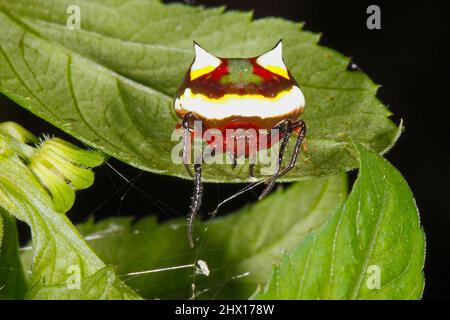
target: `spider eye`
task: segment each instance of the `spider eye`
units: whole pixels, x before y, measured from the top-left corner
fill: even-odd
[[[259,65],[273,73],[274,73],[287,79],[290,79],[288,73],[286,65],[284,63],[282,55],[282,41],[280,40],[274,48],[258,57],[256,61]]]
[[[190,70],[190,80],[193,80],[206,74],[211,72],[215,69],[221,64],[221,60],[215,56],[209,53],[199,45],[194,42],[195,58]]]

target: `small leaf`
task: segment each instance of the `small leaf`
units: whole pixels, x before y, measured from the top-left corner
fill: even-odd
[[[223,8],[206,9],[178,4],[165,5],[158,1],[68,0],[35,0],[0,0],[0,51],[0,91],[20,105],[91,146],[134,166],[156,173],[190,178],[183,166],[173,163],[170,152],[178,142],[171,142],[171,134],[179,120],[174,113],[172,105],[174,94],[193,58],[192,40],[196,40],[218,56],[254,56],[267,51],[282,37],[284,41],[284,59],[303,91],[306,99],[306,109],[303,118],[307,125],[308,153],[300,156],[297,166],[281,179],[288,181],[332,175],[356,167],[358,162],[350,140],[358,142],[379,153],[387,150],[396,140],[399,130],[388,118],[390,113],[375,97],[377,86],[362,72],[346,70],[351,60],[330,49],[317,45],[319,35],[301,30],[301,24],[273,18],[252,21],[251,12],[224,12]],[[204,180],[218,182],[241,182],[249,180],[245,170],[234,170],[224,165],[209,165],[204,167]],[[78,5],[81,13],[81,30],[72,30],[66,26],[68,15],[65,11],[69,5]]]
[[[344,176],[336,176],[326,179],[319,179],[297,183],[286,190],[278,190],[260,202],[243,208],[234,214],[202,224],[198,222],[196,235],[202,238],[193,251],[187,245],[185,220],[170,221],[159,225],[153,217],[140,220],[135,224],[128,218],[110,218],[95,224],[91,221],[78,227],[96,253],[107,263],[115,266],[125,282],[146,298],[183,299],[191,297],[192,293],[191,285],[195,281],[196,298],[246,299],[258,286],[266,283],[270,278],[273,263],[278,261],[283,251],[291,249],[308,234],[322,225],[336,209],[346,195],[346,180]],[[207,265],[210,272],[208,276],[198,274],[199,269],[195,269],[198,260],[203,260]],[[188,268],[149,273],[145,271],[185,265],[193,265]],[[135,272],[144,272],[139,275],[127,274]]]
[[[359,177],[346,203],[340,207],[328,223],[319,230],[302,241],[290,254],[286,255],[279,267],[276,267],[271,281],[264,292],[255,295],[255,299],[417,299],[421,297],[424,284],[423,271],[425,248],[424,234],[420,225],[418,211],[412,194],[407,184],[399,172],[390,164],[379,156],[359,146],[361,162]]]

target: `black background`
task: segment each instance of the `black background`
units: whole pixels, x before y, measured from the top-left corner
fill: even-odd
[[[425,268],[426,282],[424,299],[449,299],[450,276],[450,212],[448,203],[449,166],[450,154],[448,121],[449,117],[449,84],[447,68],[448,51],[446,47],[448,39],[446,20],[439,20],[433,1],[365,1],[361,0],[343,1],[305,0],[294,1],[254,0],[228,1],[187,1],[210,6],[225,5],[230,9],[253,10],[255,18],[270,16],[278,16],[297,21],[304,21],[307,30],[323,33],[321,44],[331,47],[348,56],[377,83],[382,85],[378,95],[394,114],[393,119],[397,124],[402,118],[406,129],[396,145],[386,156],[402,173],[410,185],[416,198],[427,239],[427,251]],[[80,191],[75,205],[68,214],[76,222],[85,220],[89,215],[99,219],[108,216],[126,215],[143,216],[156,213],[162,219],[172,218],[186,213],[192,186],[191,182],[167,177],[154,175],[131,168],[111,158],[109,163],[127,178],[138,177],[136,188],[132,188],[113,170],[107,166],[96,169],[96,184],[87,191]],[[72,141],[73,139],[0,96],[0,119],[16,121],[37,134],[52,133]],[[238,185],[212,185],[206,187],[205,210],[214,207],[218,201],[242,186]],[[368,30],[366,26],[366,7],[371,4],[378,4],[381,9],[382,30]],[[255,201],[255,196],[251,194],[242,197],[225,208],[222,213],[230,212],[250,201]],[[22,241],[26,241],[27,235],[26,229],[22,226]]]

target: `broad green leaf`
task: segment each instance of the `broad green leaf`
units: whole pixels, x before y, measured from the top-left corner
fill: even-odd
[[[304,239],[292,253],[285,256],[280,266],[275,268],[272,279],[264,292],[256,294],[256,299],[417,299],[421,297],[424,285],[423,269],[425,250],[425,240],[423,231],[420,225],[418,211],[412,194],[407,184],[399,172],[390,164],[379,156],[359,146],[361,161],[359,177],[348,199],[333,216],[331,220],[318,231]]]
[[[245,207],[234,214],[206,223],[197,223],[196,234],[201,240],[194,250],[189,249],[187,242],[185,220],[170,221],[160,224],[152,217],[140,220],[133,225],[131,218],[111,218],[94,224],[92,221],[79,226],[84,237],[103,261],[116,267],[123,280],[145,298],[184,299],[192,296],[192,283],[195,283],[196,299],[211,298],[246,299],[260,285],[264,285],[270,278],[273,263],[278,261],[283,251],[291,249],[310,232],[323,224],[337,208],[346,195],[346,180],[344,176],[335,176],[327,179],[317,179],[298,183],[285,190],[278,190],[262,201]],[[210,276],[200,275],[194,276],[194,267],[162,271],[157,269],[194,264],[199,260],[205,260],[210,270]],[[139,275],[128,275],[135,272],[144,272]]]
[[[157,173],[189,178],[182,165],[174,164],[171,159],[171,150],[178,142],[169,141],[178,120],[172,109],[173,96],[193,57],[192,40],[196,40],[212,52],[221,56],[253,56],[269,50],[282,37],[284,41],[284,55],[288,66],[304,91],[306,99],[306,110],[303,117],[308,127],[308,153],[301,156],[295,169],[282,179],[289,181],[330,175],[356,167],[358,163],[350,139],[378,152],[383,152],[395,142],[400,130],[388,118],[390,113],[375,97],[377,86],[363,73],[356,71],[346,71],[350,59],[332,50],[318,45],[319,35],[301,30],[301,24],[275,18],[253,20],[250,12],[224,12],[223,8],[208,9],[178,4],[166,5],[154,0],[56,0],[16,1],[0,0],[0,91],[30,111],[93,147],[142,169]],[[204,170],[204,181],[229,182],[242,182],[248,179],[246,170],[233,170],[225,165],[207,165]],[[65,26],[69,16],[66,9],[75,5],[81,9],[81,30],[72,30]]]
[[[20,259],[18,238],[15,219],[6,212],[0,207],[0,299],[20,299],[25,296],[26,286],[25,277]]]
[[[89,247],[66,216],[62,213],[56,211],[56,204],[50,195],[51,190],[47,191],[41,184],[37,176],[30,168],[34,160],[33,155],[38,154],[42,155],[43,150],[42,143],[40,148],[36,150],[5,130],[0,124],[0,208],[5,211],[28,224],[31,228],[33,251],[32,265],[29,271],[28,284],[26,298],[41,299],[135,299],[140,297],[118,279],[110,267],[104,264]],[[73,153],[60,154],[70,160],[82,153],[72,149]],[[8,244],[7,250],[17,250],[17,243],[12,242]],[[60,183],[56,179],[51,182],[55,184]],[[64,169],[60,173],[64,178]],[[15,239],[13,234],[10,239]],[[28,158],[27,153],[32,156]]]

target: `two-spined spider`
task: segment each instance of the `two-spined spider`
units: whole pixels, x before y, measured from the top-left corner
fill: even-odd
[[[305,102],[304,97],[297,83],[283,61],[282,52],[282,44],[281,39],[273,49],[257,57],[245,58],[220,58],[211,54],[194,42],[195,58],[178,90],[174,103],[175,112],[182,120],[179,126],[183,128],[183,157],[185,165],[190,173],[187,156],[193,136],[204,132],[196,132],[194,122],[199,121],[203,131],[210,129],[217,129],[225,135],[228,130],[263,130],[267,136],[267,144],[263,146],[257,141],[255,149],[268,148],[280,140],[279,151],[275,171],[271,178],[266,180],[266,185],[260,197],[264,197],[274,186],[276,179],[282,176],[294,167],[306,132],[306,124],[298,118],[304,110]],[[194,188],[188,218],[188,238],[190,246],[195,246],[192,235],[194,218],[201,205],[203,190],[201,175],[201,159],[194,162]],[[220,147],[234,159],[239,156],[248,157],[251,152],[248,145],[244,146],[242,154],[238,154],[235,147],[239,138],[235,136],[230,148],[230,139],[222,139]],[[280,169],[284,153],[292,133],[298,134],[290,161],[286,168]],[[217,147],[217,141],[206,141],[210,146]],[[249,172],[252,177],[254,163],[250,163]]]

